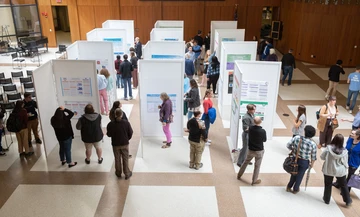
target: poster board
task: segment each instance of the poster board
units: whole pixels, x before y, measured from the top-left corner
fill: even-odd
[[[68,54],[68,59],[79,60],[96,60],[96,69],[100,72],[101,69],[104,68],[108,69],[109,72],[112,77],[113,81],[113,88],[109,95],[109,106],[117,99],[116,82],[116,72],[114,64],[115,59],[113,54],[112,56],[113,51],[113,47],[111,42],[99,41],[77,41],[70,45],[67,50]]]
[[[113,52],[114,56],[119,55],[127,54],[130,52],[129,51],[127,47],[127,33],[125,29],[109,29],[97,28],[87,33],[87,41],[108,41],[113,43]]]
[[[235,61],[238,60],[242,60],[255,61],[256,59],[257,46],[257,42],[250,41],[252,42],[234,41],[236,42],[222,42],[222,49],[220,61],[220,77],[218,82],[219,86],[218,90],[219,112],[223,120],[230,120],[230,108],[232,101],[232,94],[234,81],[234,77]]]
[[[151,32],[150,33],[150,41],[173,41],[171,42],[178,41],[184,41],[183,36],[183,29],[181,28],[153,28]]]
[[[212,54],[214,51],[214,44],[215,34],[215,30],[220,29],[237,29],[237,21],[211,21],[210,28],[211,32],[210,41],[210,49]]]
[[[240,41],[244,41],[245,35],[245,29],[218,29],[216,30],[215,31],[215,36],[214,47],[214,51],[216,51],[216,55],[220,60],[222,50],[222,48],[221,50],[222,42],[229,42]]]
[[[240,110],[241,92],[241,88],[242,74],[239,68],[235,66],[233,77],[233,82],[234,80],[233,87],[233,92],[231,96],[231,104],[230,113],[231,111],[230,117],[231,115],[230,122],[230,137],[231,145],[232,149],[237,149],[238,147],[241,148],[238,145],[239,135],[241,138],[242,129],[243,128],[239,129],[241,120],[240,117]]]
[[[50,121],[56,110],[59,106],[57,99],[55,87],[55,83],[53,73],[52,61],[48,61],[40,66],[40,67],[34,70],[33,75],[33,80],[37,98],[36,99],[38,108],[41,131],[45,152],[48,157],[52,150],[57,146],[58,142],[53,128],[51,125]]]
[[[129,49],[129,48],[134,46],[134,37],[135,39],[134,30],[134,21],[132,20],[107,20],[102,24],[102,28],[119,29],[125,29],[126,31],[126,39],[127,45],[126,43],[127,49],[128,51]]]
[[[263,118],[262,126],[266,131],[268,140],[271,140],[273,135],[273,123],[276,110],[277,101],[278,95],[280,74],[281,70],[281,62],[253,61],[236,61],[235,64],[236,66],[242,74],[241,89],[240,106],[240,115],[246,113],[246,105],[250,103],[257,105],[255,116],[259,116]],[[238,135],[242,134],[242,123],[240,120],[238,128]],[[238,136],[237,143],[237,147],[242,147],[242,143],[240,135]]]
[[[184,26],[184,21],[172,20],[159,20],[154,24],[154,28],[182,28],[183,30]]]
[[[172,42],[168,41],[148,41],[148,43],[144,46],[143,51],[143,59],[184,59],[185,42],[183,41],[176,41]]]
[[[164,136],[161,123],[159,120],[159,111],[157,106],[162,103],[161,99],[159,97],[162,92],[166,92],[170,97],[173,103],[173,109],[174,121],[170,126],[173,137],[183,136],[183,100],[184,60],[139,60],[139,86],[141,87],[139,95],[140,95],[140,110],[141,132],[142,137],[153,137]],[[169,73],[169,69],[171,69],[171,73]],[[162,84],[160,85],[153,85],[155,84]]]

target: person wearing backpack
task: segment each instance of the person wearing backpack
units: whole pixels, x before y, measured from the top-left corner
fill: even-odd
[[[322,106],[319,113],[319,119],[317,124],[317,128],[320,132],[320,136],[319,137],[320,142],[318,148],[321,146],[325,147],[328,144],[330,144],[334,130],[332,126],[332,121],[339,115],[339,111],[336,105],[336,97],[334,96],[330,96],[327,104]]]
[[[16,118],[14,121],[18,121],[20,123],[19,128],[17,133],[16,131],[16,135],[18,143],[18,151],[20,156],[24,155],[29,156],[33,155],[35,153],[30,151],[29,152],[28,135],[28,129],[27,125],[28,121],[28,115],[26,109],[24,109],[24,102],[21,100],[17,100],[19,101],[16,101],[15,107],[12,112]]]
[[[29,148],[33,147],[32,146],[31,135],[31,131],[33,132],[35,139],[35,140],[37,144],[41,144],[42,142],[40,139],[38,131],[39,120],[38,119],[38,114],[36,111],[37,107],[38,109],[36,101],[32,100],[32,97],[30,93],[25,93],[24,96],[24,107],[26,110],[28,114],[28,124],[27,122],[28,130],[28,138]]]

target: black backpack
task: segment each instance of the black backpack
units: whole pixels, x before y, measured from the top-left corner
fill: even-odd
[[[16,113],[11,113],[8,119],[7,118],[6,127],[9,132],[20,132],[22,127],[22,123],[21,123],[19,115]]]

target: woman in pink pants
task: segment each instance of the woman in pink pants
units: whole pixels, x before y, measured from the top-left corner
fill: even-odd
[[[163,92],[162,94],[161,92],[160,98],[163,102],[161,106],[160,104],[158,107],[160,109],[159,114],[160,118],[159,120],[162,124],[164,133],[166,137],[166,141],[163,141],[163,143],[167,143],[161,147],[164,148],[169,148],[171,145],[172,141],[172,137],[170,129],[170,123],[174,122],[173,121],[172,108],[172,103],[167,93]]]
[[[104,75],[98,74],[97,75],[98,87],[100,100],[100,104],[101,114],[104,115],[108,115],[109,110],[108,103],[107,89],[108,81]],[[105,104],[105,108],[104,110],[104,106]]]

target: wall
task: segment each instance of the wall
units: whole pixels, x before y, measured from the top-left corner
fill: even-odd
[[[284,53],[290,48],[294,48],[294,54],[296,59],[306,62],[327,65],[335,64],[337,59],[342,59],[345,66],[354,66],[360,63],[360,48],[354,48],[355,45],[360,47],[360,36],[358,33],[360,30],[360,24],[358,16],[360,9],[360,5],[355,4],[355,1],[350,1],[351,5],[346,1],[339,1],[338,6],[332,3],[328,5],[317,3],[308,3],[295,1],[283,0],[281,5],[280,20],[283,21],[283,39],[278,42],[276,48]],[[316,58],[311,58],[312,54]]]
[[[40,17],[43,28],[43,34],[49,37],[49,46],[56,46],[55,31],[49,32],[50,28],[54,29],[52,22],[52,13],[51,6],[62,5],[68,6],[69,17],[72,41],[81,40],[86,40],[86,33],[97,27],[101,28],[102,22],[111,19],[134,20],[135,30],[135,36],[139,36],[144,44],[150,39],[150,32],[157,20],[184,20],[185,29],[184,30],[184,39],[187,40],[195,35],[199,29],[205,33],[210,30],[210,20],[234,20],[234,14],[235,4],[238,4],[238,28],[246,28],[245,40],[251,40],[253,35],[259,36],[261,25],[261,14],[263,6],[280,6],[281,0],[237,0],[213,1],[151,1],[129,0],[62,0],[62,3],[57,3],[56,0],[38,0]],[[49,14],[47,19],[40,13],[45,11]]]

